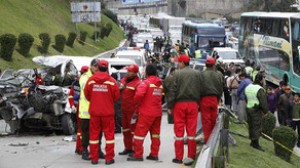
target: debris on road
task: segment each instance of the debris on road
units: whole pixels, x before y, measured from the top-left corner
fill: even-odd
[[[28,143],[19,143],[13,144],[15,143],[10,143],[9,146],[19,147],[20,146],[28,146],[30,144]]]

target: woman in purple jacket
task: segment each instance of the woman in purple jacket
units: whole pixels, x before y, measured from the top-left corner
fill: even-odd
[[[267,89],[267,97],[268,107],[269,111],[273,113],[273,115],[276,109],[276,94],[275,94],[270,86],[268,86]]]

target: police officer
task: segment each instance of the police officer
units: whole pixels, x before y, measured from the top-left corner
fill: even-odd
[[[90,103],[89,102],[86,98],[84,94],[84,88],[88,79],[97,71],[98,71],[98,61],[97,59],[93,59],[91,62],[89,70],[86,73],[82,74],[79,80],[80,88],[80,96],[79,105],[80,103],[79,110],[79,118],[81,119],[82,137],[82,149],[83,147],[82,158],[84,160],[90,160],[88,149],[89,141],[89,121],[90,123],[89,107]],[[100,158],[104,158],[104,155],[101,149],[102,148],[99,148]],[[101,145],[101,141],[100,142],[99,144]],[[100,139],[101,140],[101,136]]]
[[[146,68],[146,76],[147,78],[138,85],[136,93],[134,97],[135,102],[137,102],[139,108],[138,112],[139,112],[136,129],[134,135],[134,155],[126,160],[131,161],[143,161],[143,144],[144,140],[149,130],[151,138],[151,150],[149,155],[145,159],[158,161],[158,155],[160,144],[160,130],[162,114],[162,90],[163,88],[161,79],[157,77],[157,70],[155,64],[148,64]]]
[[[90,101],[89,113],[90,115],[90,138],[89,143],[90,147],[91,161],[92,164],[98,164],[99,154],[99,143],[100,131],[103,130],[106,141],[106,145],[105,149],[106,153],[105,160],[105,164],[109,165],[114,163],[114,133],[115,129],[114,110],[114,104],[119,98],[120,94],[118,86],[114,78],[109,75],[107,71],[108,69],[108,62],[105,60],[100,60],[98,63],[99,72],[98,70],[93,76],[89,78],[85,86],[84,90],[84,94],[87,100]]]
[[[140,82],[140,78],[137,76],[139,69],[139,67],[135,64],[133,64],[127,67],[127,76],[121,79],[119,88],[121,91],[121,107],[122,117],[123,137],[124,135],[123,140],[125,148],[124,151],[120,152],[119,151],[119,155],[126,155],[130,153],[133,153],[133,136],[136,123],[131,123],[132,116],[135,111],[137,110],[136,103],[133,99],[134,96],[136,91],[137,86]]]
[[[200,75],[201,81],[199,82],[203,85],[202,86],[200,90],[200,103],[201,121],[203,125],[204,141],[207,142],[215,125],[217,116],[218,104],[223,92],[223,84],[224,84],[223,80],[223,76],[220,72],[216,70],[215,64],[216,62],[214,58],[210,57],[208,57],[206,61],[206,68],[205,70],[201,72],[201,77]]]
[[[81,121],[79,117],[79,110],[78,112],[79,104],[80,91],[79,78],[81,77],[78,77],[72,84],[72,86],[70,90],[68,98],[70,106],[72,109],[76,114],[77,125],[77,129],[76,146],[75,153],[80,154],[82,154],[82,138]],[[80,72],[82,74],[86,73],[88,71],[89,67],[87,66],[82,66]]]
[[[264,82],[264,77],[262,74],[258,73],[255,78],[255,80],[253,84],[249,84],[245,89],[246,103],[247,101],[246,110],[248,119],[249,131],[249,137],[251,140],[250,146],[254,148],[259,150],[264,151],[260,145],[259,142],[259,138],[261,134],[262,128],[262,119],[263,117],[268,111],[267,97],[264,88],[262,87]]]
[[[199,71],[194,70],[189,67],[189,63],[190,59],[187,55],[183,54],[178,58],[178,62],[179,70],[174,73],[173,80],[169,93],[167,105],[168,105],[168,110],[173,111],[174,121],[175,143],[175,153],[176,157],[172,161],[172,162],[181,164],[182,162],[184,151],[184,128],[186,128],[188,139],[188,153],[187,157],[184,162],[187,165],[191,165],[195,159],[196,153],[196,143],[195,139],[197,122],[198,114],[198,105],[200,94],[199,92],[200,88],[200,75]]]

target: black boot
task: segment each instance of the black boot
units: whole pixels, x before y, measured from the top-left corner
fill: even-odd
[[[264,152],[264,150],[259,144],[259,140],[253,140],[251,141],[252,145],[250,144],[252,147],[263,152]]]
[[[123,150],[125,151],[119,152],[119,155],[127,155],[133,153],[133,150],[125,150],[127,149]]]
[[[90,160],[89,153],[87,149],[88,148],[84,148],[82,154],[82,159],[85,160]]]

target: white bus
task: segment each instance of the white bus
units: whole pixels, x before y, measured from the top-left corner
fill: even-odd
[[[300,92],[300,53],[300,13],[269,12],[246,12],[241,15],[240,24],[239,47],[239,51],[243,58],[255,61],[265,72],[267,81],[278,85],[279,81],[283,80],[291,85],[292,90],[295,91]]]

